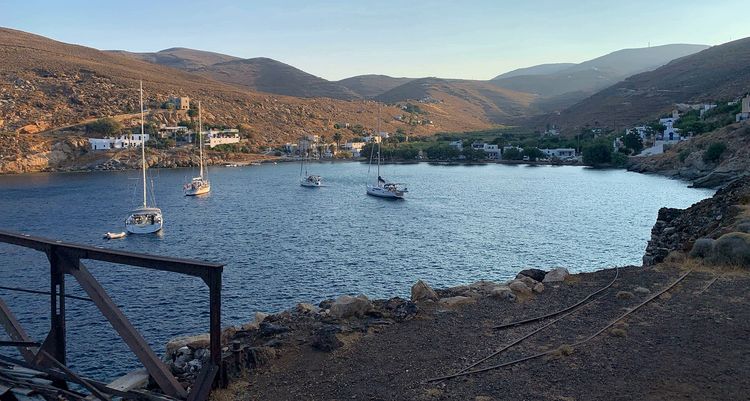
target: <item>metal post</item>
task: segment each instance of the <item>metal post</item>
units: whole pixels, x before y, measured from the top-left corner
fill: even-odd
[[[221,271],[213,270],[209,276],[208,284],[209,288],[210,300],[210,354],[212,364],[220,368],[222,359],[221,350],[221,292],[222,282]]]
[[[52,338],[52,342],[47,345],[51,348],[47,350],[56,360],[63,364],[67,364],[66,357],[65,296],[65,279],[61,261],[56,248],[52,247],[48,255],[50,263],[50,294],[51,316],[51,323],[50,334]]]
[[[33,342],[28,335],[12,313],[5,302],[0,297],[0,323],[13,341],[25,343]],[[19,345],[17,348],[20,353],[26,362],[32,362],[34,360],[36,349],[38,347],[30,347],[27,345]]]

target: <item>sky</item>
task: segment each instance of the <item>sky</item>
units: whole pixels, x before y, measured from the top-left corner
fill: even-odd
[[[34,33],[57,40],[96,48],[148,52],[174,47],[184,47],[212,51],[245,58],[270,57],[331,81],[363,74],[415,77],[435,76],[445,78],[488,79],[516,68],[551,62],[581,62],[616,50],[674,43],[687,43],[715,45],[750,36],[750,24],[747,19],[747,0],[631,0],[601,1],[581,0],[449,1],[439,0],[321,1],[309,0],[243,1],[166,1],[0,0],[0,26]]]

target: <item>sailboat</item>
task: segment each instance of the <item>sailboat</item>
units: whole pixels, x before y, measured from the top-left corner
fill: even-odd
[[[305,167],[305,161],[306,157],[303,156],[301,161],[300,172],[300,185],[304,187],[322,187],[322,177],[318,175],[312,175],[308,174],[307,170]],[[302,171],[304,167],[304,178],[303,178]]]
[[[199,129],[198,142],[199,142],[200,174],[198,177],[194,177],[191,182],[185,184],[183,187],[184,192],[186,196],[194,196],[209,193],[211,188],[210,182],[204,175],[203,149],[202,130],[202,123],[200,101],[198,103]]]
[[[162,213],[160,209],[155,207],[148,207],[147,202],[146,164],[145,153],[145,140],[144,117],[143,97],[142,80],[140,86],[141,127],[141,138],[142,144],[141,148],[142,164],[143,201],[142,206],[137,208],[130,213],[125,222],[127,232],[133,234],[143,234],[156,233],[162,229],[163,221]]]
[[[388,182],[380,175],[381,153],[381,142],[380,137],[373,136],[372,135],[373,140],[377,141],[377,180],[375,184],[367,184],[367,194],[373,196],[392,199],[403,199],[408,190],[402,183],[396,183]],[[368,169],[368,176],[374,153],[375,155],[375,146],[372,147]],[[379,135],[379,117],[378,119],[377,129]]]

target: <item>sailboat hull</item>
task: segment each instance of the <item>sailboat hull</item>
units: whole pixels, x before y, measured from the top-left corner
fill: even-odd
[[[367,194],[373,196],[382,198],[393,199],[404,199],[404,193],[400,191],[390,191],[385,189],[381,187],[368,185],[367,188]]]
[[[126,231],[131,234],[147,234],[156,233],[162,230],[163,220],[161,210],[157,208],[140,208],[135,210],[134,210],[126,220]]]
[[[196,196],[205,194],[209,193],[211,189],[210,184],[208,184],[195,188],[191,187],[185,190],[184,192],[186,196]]]

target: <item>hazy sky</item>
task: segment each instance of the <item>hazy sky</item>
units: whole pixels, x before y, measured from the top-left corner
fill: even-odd
[[[413,77],[432,76],[451,78],[488,79],[512,69],[548,62],[579,62],[619,49],[674,43],[718,44],[750,35],[750,23],[747,16],[748,0],[618,0],[612,1],[568,0],[422,1],[357,1],[273,0],[261,1],[81,1],[77,0],[19,1],[0,0],[0,26],[23,30],[66,42],[102,49],[121,49],[133,51],[155,51],[171,47],[187,47],[229,54],[245,58],[262,56],[279,60],[321,77],[332,79],[371,73]]]

